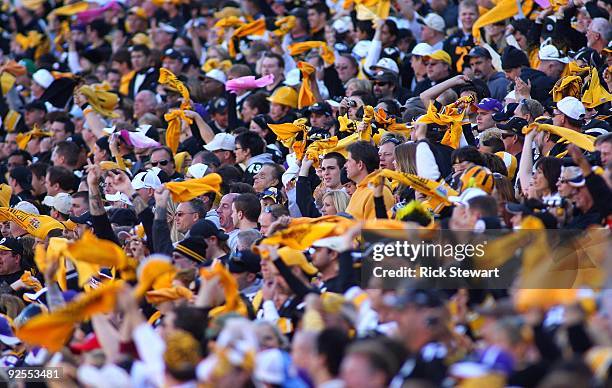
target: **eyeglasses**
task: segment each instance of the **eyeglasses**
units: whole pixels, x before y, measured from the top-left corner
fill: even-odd
[[[374,84],[372,85],[377,86],[385,86],[389,85],[389,82],[376,81],[372,83]]]
[[[184,212],[178,211],[180,212],[176,212],[174,216],[177,217],[182,217],[187,214],[194,214],[197,212]]]
[[[157,167],[158,165],[163,166],[165,166],[169,164],[169,160],[161,160],[159,161],[151,162],[152,167]]]

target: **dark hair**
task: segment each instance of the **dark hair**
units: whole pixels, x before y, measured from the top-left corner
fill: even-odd
[[[468,204],[470,209],[474,209],[480,211],[482,217],[496,217],[498,212],[496,199],[492,196],[488,195],[478,196],[468,200]]]
[[[389,34],[395,37],[393,41],[395,43],[399,34],[399,31],[397,25],[394,21],[390,19],[386,19],[384,23],[384,25],[386,25],[389,31]]]
[[[357,90],[351,95],[360,97],[364,104],[364,105],[368,105],[372,106],[376,105],[377,99],[370,93],[366,91]]]
[[[18,156],[22,157],[24,166],[26,166],[28,161],[31,161],[32,159],[32,155],[31,157],[30,153],[25,150],[21,150],[19,149],[12,152],[11,153],[8,157],[9,158],[13,156]]]
[[[505,146],[503,142],[499,137],[494,136],[487,139],[482,142],[483,145],[491,148],[491,153],[494,153],[505,150]]]
[[[451,164],[454,164],[457,159],[460,162],[468,161],[473,163],[477,165],[483,166],[485,165],[482,153],[480,153],[476,147],[472,146],[465,146],[454,150],[451,154]]]
[[[47,172],[48,167],[49,169],[49,164],[48,164],[41,162],[37,162],[28,166],[32,174],[39,178],[44,178]]]
[[[372,26],[372,22],[369,20],[357,20],[355,24],[355,29],[358,30],[364,31],[368,36],[367,40],[368,38],[370,41],[373,37],[375,31],[374,30]]]
[[[23,166],[18,166],[10,170],[9,174],[10,178],[15,179],[20,186],[24,189],[27,190],[31,189],[32,176],[31,172],[27,167]]]
[[[68,133],[74,134],[75,128],[74,123],[73,123],[68,115],[63,114],[57,117],[55,117],[53,121],[59,122],[63,124],[64,124],[64,130]]]
[[[251,156],[255,156],[264,153],[265,147],[265,143],[261,137],[257,134],[253,132],[247,132],[237,136],[235,140],[236,144],[238,144],[244,149],[250,150]]]
[[[250,107],[258,109],[258,114],[267,114],[269,111],[269,107],[270,103],[268,102],[266,93],[261,92],[257,92],[250,95],[245,99],[245,104],[247,101]]]
[[[131,67],[131,63],[130,52],[127,48],[122,48],[113,53],[111,57],[111,62],[115,62],[129,64],[127,65]]]
[[[76,177],[71,171],[63,167],[59,166],[52,166],[47,169],[47,174],[49,178],[49,182],[51,185],[58,184],[62,190],[67,191],[72,191],[75,185]]]
[[[508,177],[508,173],[506,165],[500,157],[494,154],[490,153],[484,153],[483,158],[485,162],[486,167],[488,167],[491,172],[501,174]]]
[[[543,174],[547,181],[549,190],[553,193],[557,193],[557,182],[559,178],[561,172],[561,168],[563,163],[561,159],[553,157],[543,157],[535,161],[534,168],[541,170]]]
[[[222,164],[220,160],[214,153],[210,151],[205,150],[197,153],[194,157],[201,157],[202,159],[202,163],[206,164],[207,165],[212,165],[216,167],[218,167]]]
[[[221,194],[226,194],[230,192],[230,186],[234,183],[241,182],[243,177],[243,172],[236,167],[232,165],[226,165],[218,168],[216,172],[218,174],[222,177],[221,190]]]
[[[379,158],[377,148],[370,143],[365,141],[358,141],[351,144],[347,147],[347,151],[351,153],[351,158],[357,162],[364,162],[367,172],[370,173],[377,169],[379,166],[380,159]]]
[[[87,204],[89,199],[89,195],[88,191],[79,191],[75,193],[70,196],[74,199],[80,199],[78,198],[85,200],[85,201]]]
[[[394,117],[401,118],[401,114],[400,107],[396,99],[382,99],[378,101],[378,104],[384,103],[387,107],[386,112],[389,115],[396,116]]]
[[[166,152],[169,158],[168,158],[170,162],[174,163],[173,153],[172,152],[170,148],[166,146],[160,146],[152,149],[150,155],[154,155],[152,154],[159,151],[163,151]]]
[[[275,204],[266,208],[266,212],[271,214],[274,221],[275,220],[276,220],[282,216],[289,216],[289,212],[287,208],[284,206],[279,204]]]
[[[485,98],[490,98],[491,94],[490,90],[487,84],[483,80],[477,79],[473,79],[467,84],[460,87],[458,91],[459,95],[466,91],[473,91],[476,95],[477,100],[480,101]]]
[[[109,141],[107,135],[96,140],[95,144],[103,151],[106,152],[109,157],[111,156]]]
[[[341,154],[337,152],[331,152],[324,155],[323,158],[325,160],[331,159],[335,159],[338,165],[338,168],[341,169],[343,168],[346,162],[346,158]]]
[[[201,199],[197,198],[195,198],[187,202],[190,204],[190,205],[194,213],[197,213],[200,219],[204,219],[206,217],[207,211],[206,207],[204,203]]]
[[[144,55],[148,57],[151,53],[151,51],[147,46],[142,44],[138,44],[131,47],[130,52],[140,52],[144,53]]]
[[[74,167],[76,167],[78,163],[80,150],[79,146],[75,143],[71,141],[64,141],[57,143],[55,150],[55,154],[62,156],[65,160],[67,165]]]
[[[283,58],[283,57],[276,53],[268,51],[264,54],[264,58],[272,58],[277,60],[278,62],[279,67],[283,68],[284,70],[285,66],[285,62]]]
[[[344,357],[345,352],[350,342],[349,338],[344,331],[333,328],[329,328],[320,332],[316,340],[316,349],[318,354],[325,356],[325,366],[332,377],[333,376],[338,376],[341,363]]]
[[[308,7],[308,9],[312,9],[316,11],[318,14],[325,13],[326,15],[326,19],[329,19],[330,15],[330,11],[329,7],[324,3],[326,2],[319,2],[313,4]]]
[[[229,193],[231,193],[246,194],[244,193],[254,194],[256,193],[252,185],[242,182],[237,182],[235,183],[231,183],[229,186]]]
[[[566,115],[565,116],[565,117],[569,124],[575,127],[581,128],[584,123],[584,120],[582,119],[574,119]]]
[[[349,60],[355,69],[359,70],[359,64],[357,60],[352,54],[348,53],[342,53],[344,54],[340,54],[340,56],[345,58]]]
[[[595,144],[596,146],[599,145],[606,143],[612,144],[612,132],[610,133],[605,134],[598,136],[595,140]]]
[[[261,205],[259,200],[256,195],[249,193],[244,193],[236,197],[233,203],[236,211],[242,211],[246,219],[252,222],[257,222],[258,219],[261,212]]]

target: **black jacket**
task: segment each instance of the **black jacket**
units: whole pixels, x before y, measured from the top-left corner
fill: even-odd
[[[135,95],[140,91],[145,90],[149,90],[155,92],[158,83],[159,75],[159,71],[152,67],[135,74],[134,77],[130,80],[128,96],[129,98],[134,99]],[[135,81],[139,74],[145,74],[144,80],[140,86],[136,91],[135,86]]]
[[[550,102],[552,102],[552,97],[550,92],[555,84],[555,80],[549,77],[543,72],[530,68],[525,67],[521,69],[520,77],[526,84],[529,80],[531,83],[531,97],[546,106]]]

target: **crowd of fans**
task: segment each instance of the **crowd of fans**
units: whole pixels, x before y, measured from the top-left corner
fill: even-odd
[[[369,247],[361,231],[427,231],[495,232],[502,248],[486,258],[499,264],[502,256],[522,257],[523,273],[548,259],[546,241],[520,231],[538,229],[587,237],[602,261],[610,258],[610,234],[594,244],[592,231],[608,232],[612,224],[612,33],[610,1],[587,0],[326,0],[289,1],[279,0],[161,0],[95,1],[5,0],[0,11],[0,364],[0,380],[11,386],[24,386],[9,370],[24,367],[56,367],[61,372],[25,386],[98,387],[504,387],[612,387],[612,311],[609,274],[576,276],[562,288],[527,289],[519,285],[503,289],[429,289],[414,279],[393,290],[364,280],[360,269]]]

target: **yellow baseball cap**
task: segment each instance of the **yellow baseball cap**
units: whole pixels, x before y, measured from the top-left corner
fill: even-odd
[[[425,56],[425,58],[428,58],[442,61],[446,63],[450,66],[452,65],[452,61],[450,56],[446,51],[442,50],[437,50],[432,53],[428,55]]]

